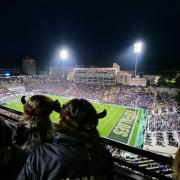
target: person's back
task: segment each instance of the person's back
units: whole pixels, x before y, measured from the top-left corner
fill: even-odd
[[[96,128],[98,122],[98,118],[103,118],[106,114],[105,112],[97,114],[93,106],[87,101],[82,99],[78,100],[76,99],[71,101],[62,107],[61,114],[61,119],[58,131],[55,134],[52,143],[46,143],[42,145],[33,153],[29,156],[25,165],[23,169],[19,175],[18,179],[62,179],[68,178],[73,179],[85,177],[93,179],[109,179],[111,175],[112,167],[112,162],[110,153],[106,150],[101,140],[98,132]]]
[[[54,101],[47,97],[48,96],[40,95],[33,95],[35,96],[31,96],[26,102],[24,95],[21,99],[21,101],[24,106],[24,117],[23,122],[17,126],[16,133],[14,136],[14,144],[16,144],[22,148],[23,150],[27,152],[27,154],[34,150],[40,143],[46,142],[51,138],[53,133],[52,126],[50,118],[50,114],[51,114],[53,110],[57,112],[61,111],[60,110],[60,105],[58,101]],[[27,128],[24,123],[26,123],[29,127]]]
[[[15,132],[13,136],[13,155],[11,161],[12,159],[12,171],[14,171],[14,176],[17,177],[20,171],[24,165],[29,154],[35,150],[41,143],[49,142],[52,137],[53,132],[52,131],[52,126],[50,118],[50,115],[52,112],[54,110],[58,112],[60,111],[60,105],[58,101],[54,101],[47,97],[43,95],[33,95],[35,96],[31,96],[26,102],[25,96],[21,97],[21,101],[24,106],[24,117],[23,122],[20,123],[22,124],[18,124]],[[28,127],[25,126],[27,125]]]

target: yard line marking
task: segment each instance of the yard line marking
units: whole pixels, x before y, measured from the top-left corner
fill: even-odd
[[[139,114],[139,108],[136,114],[135,120],[134,121],[133,126],[131,130],[127,144],[128,145],[132,135],[132,133],[134,129],[135,123],[136,125],[137,118]]]
[[[121,117],[122,117],[126,110],[125,108],[124,110],[121,114],[120,116],[114,124],[110,131],[109,132],[107,136],[109,136],[109,134],[110,134],[112,130],[115,126],[117,122],[118,121],[119,121]]]
[[[108,121],[105,122],[107,123],[103,123],[103,124],[99,130],[99,131],[103,129],[104,129],[104,128],[109,122],[110,120],[111,122],[111,118],[110,117]],[[111,115],[112,117],[112,114],[115,114],[116,110],[115,106],[114,108],[113,106],[110,111],[110,112],[114,111]],[[108,111],[108,113],[109,113],[109,112]],[[110,116],[110,115],[109,114],[109,116]]]

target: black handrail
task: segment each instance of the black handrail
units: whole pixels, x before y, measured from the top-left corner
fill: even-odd
[[[16,114],[19,115],[23,116],[23,113],[19,111],[11,109],[7,107],[0,105],[0,108],[8,111]]]
[[[172,178],[164,176],[163,174],[149,170],[138,166],[134,164],[130,163],[125,160],[122,160],[117,158],[113,158],[113,162],[117,162],[120,166],[125,166],[134,170],[135,171],[137,171],[143,174],[144,175],[151,177],[157,178],[158,179],[167,180],[171,180]]]
[[[104,138],[102,138],[105,143],[106,144],[112,146],[121,150],[124,150],[141,156],[146,157],[150,159],[152,159],[160,163],[168,164],[168,165],[172,166],[173,158],[169,157],[168,157],[161,155],[148,151],[141,149],[131,146],[118,142],[115,141],[110,139]]]

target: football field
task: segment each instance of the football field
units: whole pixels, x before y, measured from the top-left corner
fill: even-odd
[[[135,143],[136,138],[138,130],[140,120],[142,117],[143,109],[139,108],[134,109],[126,106],[123,106],[112,104],[101,103],[93,102],[93,105],[97,111],[98,112],[102,112],[105,108],[107,111],[107,116],[104,118],[99,120],[98,129],[100,133],[101,136],[104,137],[120,142],[130,145],[134,145]],[[3,105],[12,109],[23,112],[23,106],[20,101],[20,97],[12,97],[7,100],[3,102]],[[55,100],[58,99],[61,104],[67,103],[66,102],[70,99],[66,98],[53,95],[48,95],[51,99]],[[59,114],[55,112],[54,111],[51,115],[51,120],[56,123],[58,123],[60,118],[59,119]]]

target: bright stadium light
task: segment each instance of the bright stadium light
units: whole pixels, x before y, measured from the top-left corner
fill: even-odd
[[[68,51],[66,49],[62,49],[60,52],[60,57],[62,60],[66,60],[68,57]]]
[[[134,53],[138,53],[136,54],[141,53],[142,49],[142,43],[140,42],[136,43],[134,45]]]
[[[142,51],[142,43],[140,42],[138,42],[134,44],[134,52],[136,56],[135,69],[135,78],[137,73],[137,68],[138,54],[140,54]]]
[[[61,49],[63,50],[60,50],[59,54],[61,59],[62,59],[63,66],[62,68],[63,74],[63,78],[64,76],[64,64],[65,62],[68,58],[68,51],[65,49]]]

